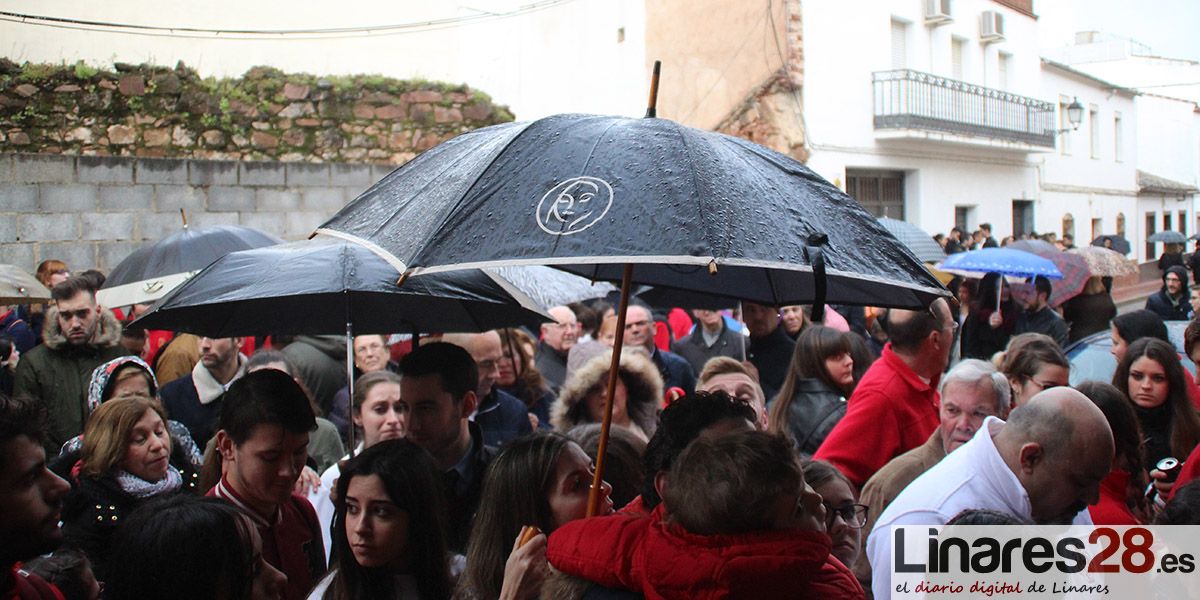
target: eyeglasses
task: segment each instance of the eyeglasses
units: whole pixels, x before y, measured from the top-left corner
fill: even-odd
[[[861,504],[847,504],[836,508],[827,502],[823,502],[826,512],[826,524],[827,528],[832,527],[837,517],[841,517],[843,521],[848,527],[856,529],[864,527],[867,520],[868,506]]]

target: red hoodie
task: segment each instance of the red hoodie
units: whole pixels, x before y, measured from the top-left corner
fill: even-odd
[[[864,591],[851,572],[830,554],[831,540],[823,533],[798,529],[766,531],[745,534],[704,536],[688,534],[680,526],[663,522],[663,508],[660,504],[649,517],[633,517],[621,514],[579,520],[566,524],[550,535],[547,550],[547,559],[558,570],[608,587],[628,589],[641,593],[649,600],[767,598],[864,598]]]

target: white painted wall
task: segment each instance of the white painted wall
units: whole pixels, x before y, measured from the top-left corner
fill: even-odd
[[[1195,185],[1200,182],[1197,178],[1200,167],[1200,134],[1197,130],[1196,104],[1189,102],[1143,94],[1137,97],[1136,109],[1139,126],[1139,135],[1137,139],[1138,168],[1172,180]]]
[[[844,186],[846,168],[905,170],[906,219],[933,233],[948,231],[953,226],[955,205],[973,206],[971,227],[990,221],[998,238],[1011,233],[1013,199],[1037,199],[1036,155],[1010,150],[957,146],[949,143],[877,140],[873,123],[872,72],[892,70],[891,20],[907,22],[907,68],[949,77],[952,73],[951,41],[954,36],[964,40],[963,80],[991,87],[998,86],[998,52],[1010,54],[1007,91],[1040,98],[1036,21],[988,0],[954,0],[954,23],[934,27],[925,25],[923,0],[868,0],[852,2],[803,1],[805,72],[803,95],[808,140],[813,151],[808,165],[821,175]],[[1004,14],[1007,41],[985,45],[979,41],[980,12],[993,9]]]
[[[152,36],[90,30],[86,31],[0,21],[0,54],[19,61],[109,64],[115,61],[169,65],[181,60],[205,76],[239,76],[252,66],[269,65],[286,71],[331,74],[377,73],[398,78],[423,78],[454,83],[465,82],[510,106],[519,120],[566,112],[587,112],[641,116],[649,80],[645,62],[645,13],[643,0],[569,0],[511,17],[500,16],[427,29],[409,28],[403,33],[385,31],[330,37],[306,35],[260,36],[252,39],[204,34]],[[346,28],[405,24],[509,12],[531,2],[523,0],[440,1],[436,0],[341,0],[335,3],[320,0],[121,0],[110,2],[80,2],[76,0],[3,0],[0,9],[12,12],[106,22],[231,30],[280,30]],[[618,42],[618,29],[624,28],[624,41]]]

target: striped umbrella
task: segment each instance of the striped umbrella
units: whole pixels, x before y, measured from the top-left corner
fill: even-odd
[[[1023,240],[1009,244],[1008,248],[1029,252],[1052,261],[1062,274],[1062,279],[1052,284],[1052,292],[1048,302],[1053,307],[1057,307],[1070,298],[1081,293],[1092,273],[1085,258],[1076,254],[1070,254],[1060,250],[1052,244],[1038,240]]]

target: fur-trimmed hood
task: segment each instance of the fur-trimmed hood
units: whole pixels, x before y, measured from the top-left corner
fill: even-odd
[[[627,411],[631,421],[648,440],[653,435],[657,425],[657,413],[663,399],[663,382],[660,373],[650,358],[640,351],[626,348],[621,357],[619,372],[628,392]],[[591,359],[571,374],[551,411],[551,423],[555,429],[565,432],[577,425],[592,422],[581,403],[591,390],[605,385],[613,353],[609,351]]]
[[[93,348],[105,348],[117,346],[120,341],[122,328],[120,323],[109,309],[99,307],[100,319],[96,330],[87,345]],[[51,304],[47,309],[43,329],[43,342],[49,349],[60,350],[65,348],[68,342],[57,320],[59,309]]]

